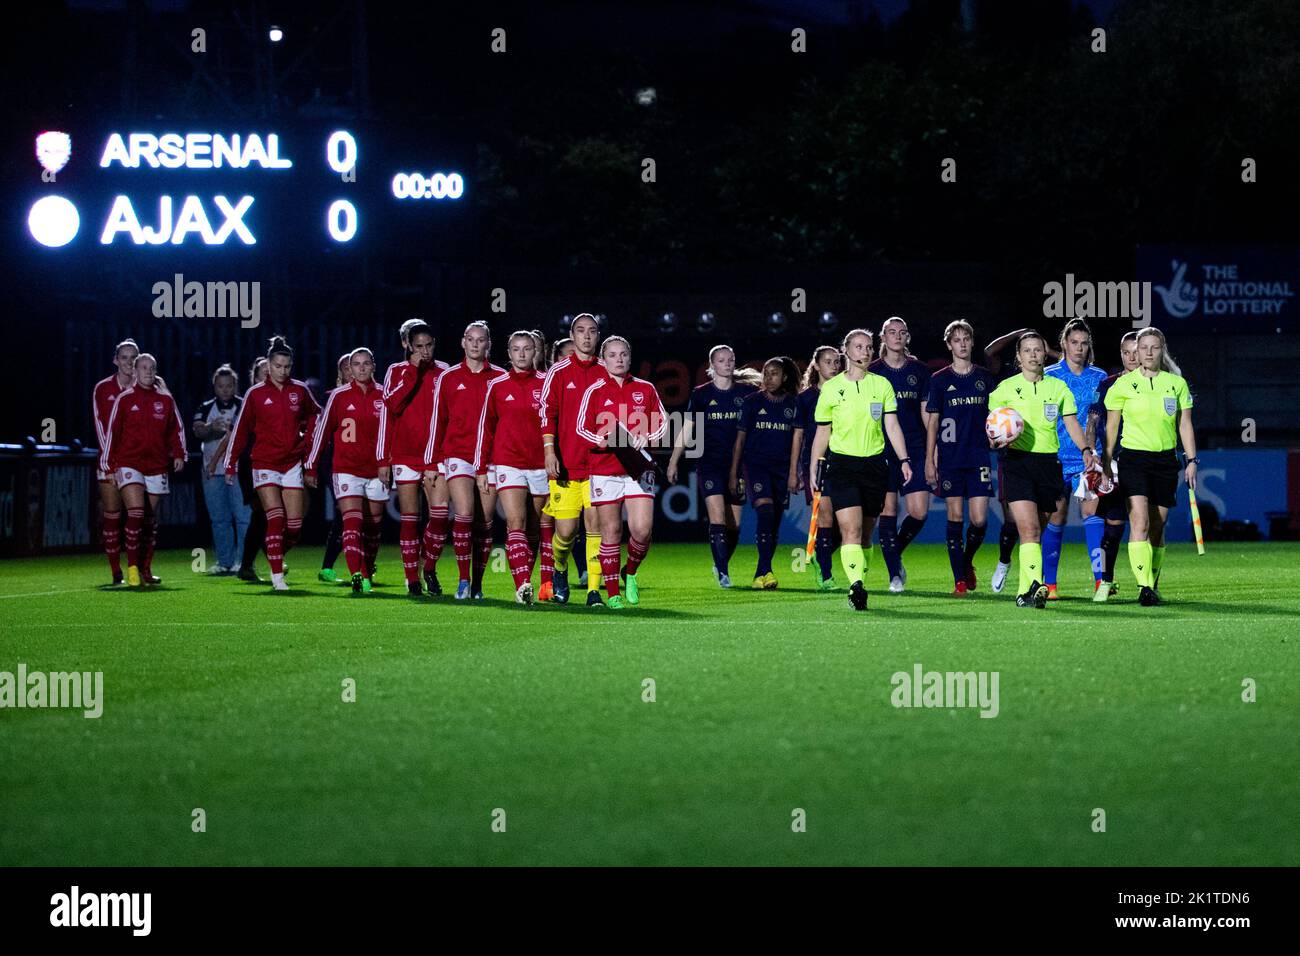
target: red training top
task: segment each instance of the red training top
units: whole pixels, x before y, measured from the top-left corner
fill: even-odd
[[[373,380],[365,385],[355,381],[330,391],[324,411],[318,418],[310,450],[305,463],[306,473],[314,473],[320,456],[327,442],[333,441],[333,471],[366,479],[377,477],[380,464],[376,454],[380,418],[385,406],[380,388]]]
[[[601,438],[615,431],[615,422],[620,423],[630,434],[644,437],[648,443],[659,439],[667,432],[668,420],[658,392],[650,382],[628,375],[621,386],[611,375],[604,374],[583,393],[578,415],[578,435],[588,445],[589,474],[604,476],[627,475],[626,470],[612,450],[600,447]]]
[[[579,481],[588,479],[590,472],[588,461],[589,444],[579,437],[579,407],[584,393],[588,387],[605,376],[605,368],[598,358],[585,361],[579,359],[575,352],[553,365],[547,373],[542,392],[541,405],[542,433],[555,439],[557,455],[569,479]]]
[[[106,439],[102,447],[99,467],[106,472],[121,467],[134,469],[146,475],[167,474],[171,460],[186,458],[187,454],[183,425],[175,402],[170,394],[137,383],[121,391],[116,400],[106,426]]]
[[[474,373],[463,359],[443,373],[437,381],[424,460],[434,463],[452,458],[472,462],[475,456],[478,424],[481,416],[488,384],[493,379],[505,373],[504,369],[486,362],[480,371]]]
[[[380,417],[376,456],[382,464],[401,465],[417,470],[433,467],[424,457],[437,380],[448,367],[446,363],[435,360],[431,365],[417,366],[408,361],[393,364],[387,370],[383,386],[383,400],[385,407]]]
[[[512,368],[509,372],[489,382],[482,414],[479,421],[476,453],[473,463],[478,474],[486,473],[488,465],[503,465],[524,470],[545,468],[540,416],[539,412],[542,386],[546,377],[542,373],[531,369],[521,372]]]
[[[268,378],[246,391],[227,446],[224,470],[227,475],[234,475],[239,457],[251,441],[251,467],[256,469],[286,472],[301,463],[306,453],[308,436],[312,434],[321,409],[304,382],[292,379],[283,386],[277,386]]]

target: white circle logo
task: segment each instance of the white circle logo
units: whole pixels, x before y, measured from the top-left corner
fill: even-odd
[[[76,208],[72,202],[62,196],[47,196],[34,203],[29,213],[28,226],[34,239],[45,246],[55,248],[64,246],[76,236],[79,229],[79,215]]]

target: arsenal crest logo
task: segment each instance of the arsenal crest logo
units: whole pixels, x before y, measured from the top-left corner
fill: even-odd
[[[631,393],[633,399],[636,404],[643,404],[645,400],[645,393],[641,391],[635,391]]]

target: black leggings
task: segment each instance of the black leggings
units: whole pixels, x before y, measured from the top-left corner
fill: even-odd
[[[249,525],[245,535],[241,565],[241,571],[253,572],[257,555],[264,543],[267,527],[265,513],[259,501],[255,499],[251,504],[252,512]]]
[[[328,535],[322,563],[322,570],[332,569],[342,550],[342,510],[336,507],[334,517]]]

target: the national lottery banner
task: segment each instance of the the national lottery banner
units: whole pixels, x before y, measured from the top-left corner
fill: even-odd
[[[1137,252],[1137,274],[1139,281],[1150,284],[1150,324],[1172,331],[1187,329],[1269,333],[1296,326],[1300,308],[1295,296],[1300,288],[1300,247],[1213,247],[1139,246]]]

